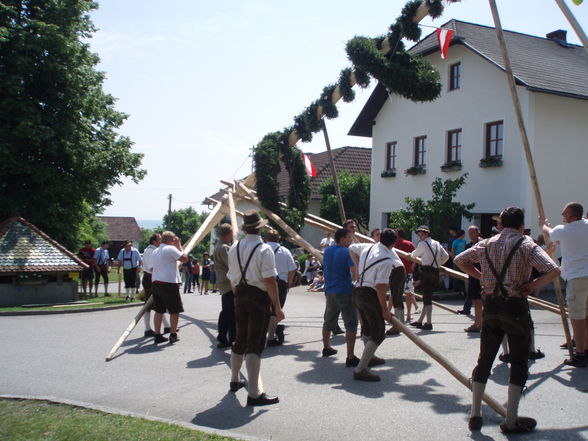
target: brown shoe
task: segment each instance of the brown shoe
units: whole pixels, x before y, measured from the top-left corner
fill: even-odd
[[[500,424],[500,428],[502,432],[506,434],[517,433],[524,433],[532,431],[536,426],[537,422],[533,418],[527,417],[518,417],[513,428],[509,427],[505,421]]]
[[[370,367],[376,366],[380,365],[385,364],[385,360],[382,358],[375,356],[373,356],[369,362],[368,365]]]
[[[400,333],[400,332],[397,328],[393,327],[391,327],[391,328],[387,330],[385,334],[389,336],[395,335],[399,335]]]
[[[365,369],[360,372],[354,372],[353,376],[354,380],[364,381],[371,382],[375,382],[380,381],[380,377],[377,375],[370,372],[366,369]]]
[[[469,429],[472,431],[479,431],[481,428],[483,424],[483,418],[480,416],[472,416],[474,417],[470,417],[468,424]]]

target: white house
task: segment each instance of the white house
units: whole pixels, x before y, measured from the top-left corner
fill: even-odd
[[[527,225],[533,229],[532,235],[537,236],[537,209],[498,42],[494,28],[454,20],[442,26],[455,31],[446,60],[441,59],[435,32],[429,35],[411,49],[413,53],[421,54],[439,70],[443,87],[440,98],[432,102],[416,103],[388,93],[382,85],[377,86],[351,128],[349,135],[372,137],[372,155],[370,228],[387,225],[389,212],[403,207],[406,196],[430,199],[431,183],[436,177],[455,178],[467,172],[469,176],[466,185],[458,192],[457,199],[463,203],[476,202],[474,222],[487,234],[492,225],[492,215],[513,204],[525,208]],[[517,87],[547,217],[559,223],[561,208],[568,201],[576,200],[588,207],[588,197],[584,184],[588,162],[588,54],[583,47],[566,43],[566,31],[551,32],[546,39],[505,30],[505,37],[517,83]],[[421,174],[407,175],[406,170]]]

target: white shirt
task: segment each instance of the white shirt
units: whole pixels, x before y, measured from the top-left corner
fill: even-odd
[[[562,262],[561,269],[563,278],[567,280],[588,276],[588,220],[582,219],[567,224],[559,225],[549,231],[549,235],[552,240],[560,243],[561,248]]]
[[[415,250],[411,253],[411,257],[420,257],[422,266],[432,266],[437,268],[444,264],[449,258],[447,251],[443,248],[439,242],[428,237],[424,240],[419,242]],[[434,258],[434,254],[436,254],[435,260]]]
[[[152,273],[153,271],[152,258],[153,252],[158,248],[153,245],[154,244],[149,244],[147,248],[145,248],[143,255],[143,260],[144,272],[148,273]]]
[[[327,238],[328,237],[323,237],[325,238],[321,239],[320,246],[320,248],[324,248],[335,244],[335,240],[331,237]]]
[[[278,274],[277,277],[284,282],[288,282],[288,272],[298,269],[297,268],[291,253],[288,249],[275,242],[267,242],[274,252],[276,269]]]
[[[232,285],[236,286],[241,282],[242,276],[236,249],[239,248],[241,264],[244,269],[254,247],[259,243],[262,243],[255,251],[245,275],[247,284],[258,287],[264,291],[268,291],[263,279],[277,276],[274,253],[272,249],[269,245],[264,243],[259,235],[254,235],[248,234],[241,240],[233,244],[229,250],[228,259],[229,269],[227,275]]]
[[[359,259],[358,272],[358,279],[357,286],[367,286],[375,289],[377,284],[388,284],[390,276],[393,268],[403,266],[402,262],[395,251],[378,242],[368,247],[364,247]],[[371,264],[383,258],[387,258],[368,269]],[[363,282],[362,279],[362,273],[367,269],[363,275]]]
[[[373,245],[373,243],[352,243],[348,248],[350,252],[360,257],[363,251]]]
[[[179,273],[177,261],[183,255],[174,245],[161,244],[160,247],[153,251],[152,258],[152,280],[153,282],[157,281],[169,283],[181,283],[181,278]]]

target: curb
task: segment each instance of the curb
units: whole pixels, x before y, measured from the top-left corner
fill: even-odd
[[[187,423],[183,421],[179,421],[165,418],[156,417],[118,409],[75,400],[63,399],[52,396],[38,396],[18,395],[0,394],[0,399],[23,400],[21,399],[40,401],[47,401],[51,403],[61,404],[101,411],[107,413],[133,417],[153,421],[176,425],[192,430],[196,430],[210,434],[234,438],[246,441],[268,441],[267,439],[244,435],[233,432]]]
[[[64,314],[79,313],[83,313],[105,311],[135,307],[144,305],[144,302],[136,302],[138,303],[133,303],[114,306],[109,307],[89,308],[72,309],[64,310],[46,310],[30,311],[0,312],[0,316],[20,316],[43,315]]]

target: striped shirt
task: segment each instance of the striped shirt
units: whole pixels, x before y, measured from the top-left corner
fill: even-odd
[[[479,242],[457,256],[454,261],[458,265],[465,263],[473,264],[480,263],[482,276],[481,282],[483,293],[489,295],[493,293],[497,281],[491,270],[485,255],[485,250],[487,246],[490,259],[497,273],[501,273],[504,263],[512,248],[522,236],[517,230],[510,228],[504,228],[500,234],[486,240]],[[546,273],[558,267],[542,248],[536,244],[530,238],[526,237],[515,253],[505,275],[503,284],[509,296],[520,297],[519,288],[529,282],[532,268],[536,268],[539,272]],[[498,295],[501,295],[499,290]]]

